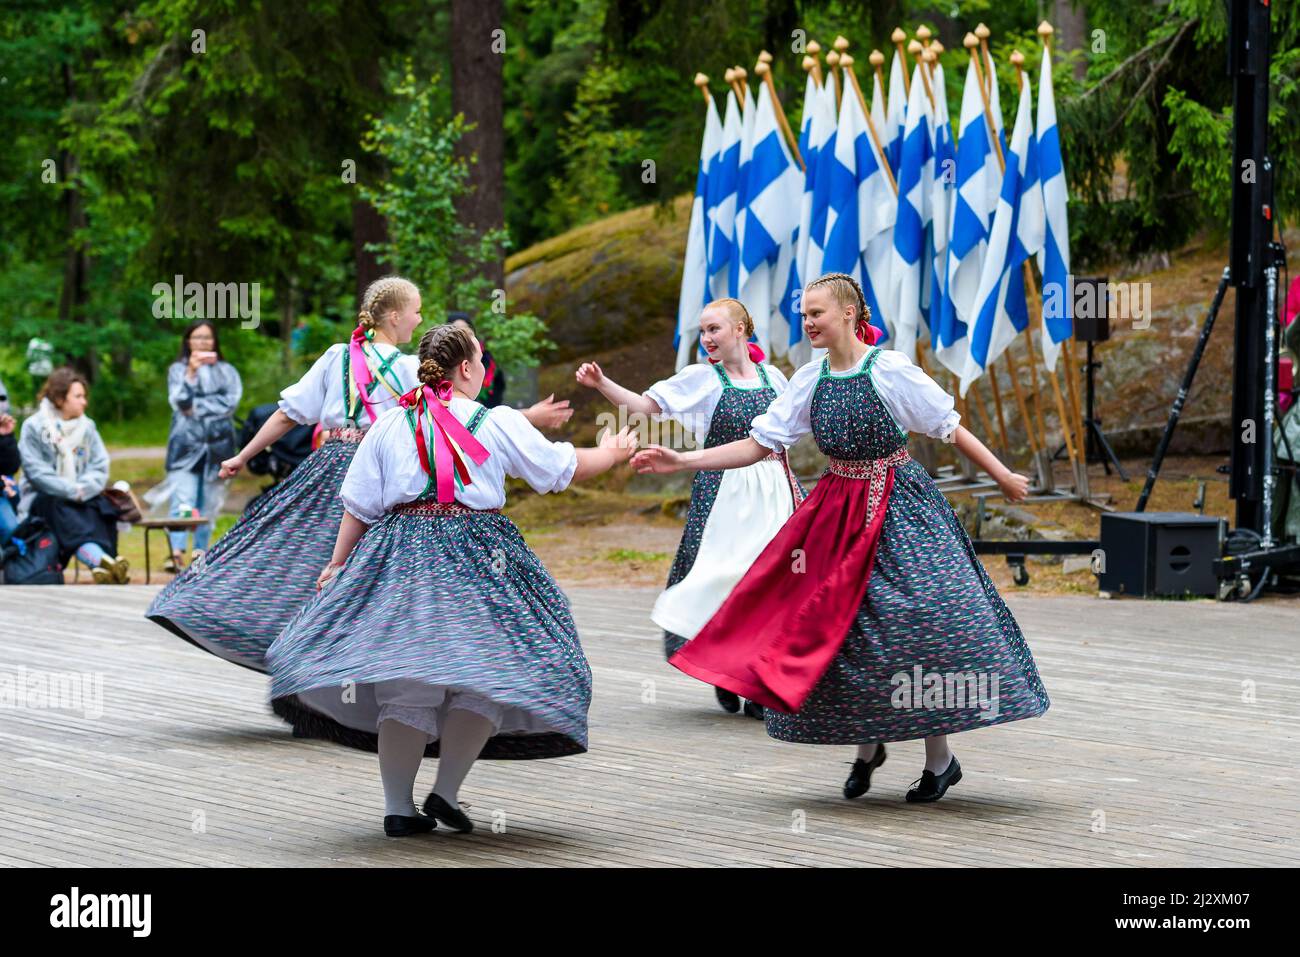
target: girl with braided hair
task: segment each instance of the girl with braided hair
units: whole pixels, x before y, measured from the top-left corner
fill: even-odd
[[[399,351],[421,323],[419,290],[409,280],[391,275],[371,283],[362,297],[357,326],[348,342],[332,345],[298,383],[282,391],[278,408],[247,446],[221,464],[220,477],[226,480],[239,472],[247,462],[299,424],[315,425],[324,430],[321,445],[284,480],[258,499],[216,544],[158,593],[146,616],[183,638],[216,655],[255,670],[265,671],[264,653],[295,612],[313,596],[316,573],[328,559],[343,509],[338,490],[366,429],[418,382],[418,360]]]
[[[502,510],[506,475],[521,478],[539,493],[556,492],[626,461],[636,443],[628,429],[605,435],[595,449],[548,441],[520,411],[503,405],[490,409],[476,401],[485,375],[481,347],[470,332],[449,323],[426,332],[419,346],[421,384],[381,416],[358,449],[340,489],[344,512],[331,558],[319,575],[320,591],[269,648],[273,709],[302,733],[377,752],[385,797],[384,830],[390,837],[426,833],[441,823],[461,833],[474,827],[457,802],[460,787],[476,759],[540,759],[585,753],[592,678],[565,595]],[[439,757],[436,781],[420,812],[413,803],[413,787],[425,755]]]
[[[701,470],[694,476],[685,527],[668,579],[667,589],[656,602],[650,618],[664,630],[665,658],[670,658],[701,629],[803,498],[803,490],[789,469],[784,450],[779,450],[740,470]],[[632,413],[667,416],[692,431],[697,442],[708,449],[747,436],[752,423],[789,385],[779,369],[765,363],[762,350],[748,339],[754,334],[753,321],[742,302],[731,298],[712,301],[700,313],[700,340],[709,361],[689,365],[668,379],[653,384],[639,395],[606,378],[596,362],[583,363],[576,372],[578,383],[599,390],[608,400]],[[721,707],[732,714],[741,711],[741,698],[723,686],[714,691]],[[755,701],[744,703],[745,715],[762,719],[762,707]]]
[[[961,779],[961,767],[947,744],[950,733],[1041,715],[1050,705],[1025,638],[975,554],[963,525],[926,471],[906,453],[909,430],[945,440],[994,477],[1006,498],[1018,502],[1027,492],[1027,478],[1010,472],[980,441],[959,425],[953,399],[900,352],[879,349],[860,286],[846,274],[828,274],[808,284],[803,293],[803,323],[812,345],[827,353],[797,370],[788,389],[754,422],[746,439],[684,454],[651,445],[635,456],[633,464],[641,472],[744,468],[811,432],[830,463],[815,489],[754,563],[711,621],[669,661],[684,672],[764,704],[768,735],[786,742],[857,745],[857,758],[843,790],[848,799],[867,792],[873,770],[885,762],[885,743],[924,738],[926,759],[921,779],[905,795],[909,802],[934,802]]]

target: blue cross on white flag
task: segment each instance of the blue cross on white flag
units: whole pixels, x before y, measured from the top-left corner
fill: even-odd
[[[932,344],[940,363],[958,375],[964,372],[968,351],[967,328],[973,314],[989,232],[996,206],[1000,178],[987,119],[983,107],[984,97],[980,89],[976,65],[973,59],[968,66],[961,107],[956,168],[956,189],[953,195],[946,284],[947,290]]]
[[[730,295],[729,285],[734,233],[742,131],[743,126],[738,101],[733,91],[728,91],[719,146],[710,165],[706,194],[708,267],[710,276],[710,298],[722,298]]]
[[[954,146],[946,92],[946,84],[942,67],[936,60],[933,71],[932,86],[935,99],[934,132],[934,177],[931,198],[932,215],[929,246],[931,270],[927,286],[927,295],[923,300],[931,347],[936,347],[938,329],[947,296],[946,283],[951,224],[951,213],[956,184],[956,151]]]
[[[897,212],[897,201],[868,129],[866,117],[850,82],[846,78],[835,140],[824,251],[821,274],[840,272],[851,275],[860,281],[872,315],[871,323],[888,336],[880,292],[886,288],[891,234]]]
[[[930,223],[934,169],[929,101],[921,71],[923,65],[917,64],[912,77],[907,113],[907,122],[898,174],[897,221],[894,229],[890,301],[895,340],[892,346],[915,361],[917,339],[922,318],[923,284],[930,267],[926,259],[927,229]]]
[[[1044,201],[1046,224],[1044,244],[1037,257],[1043,280],[1043,321],[1042,350],[1046,368],[1053,369],[1062,343],[1073,335],[1072,314],[1073,305],[1069,279],[1070,255],[1067,211],[1068,193],[1062,161],[1053,90],[1050,52],[1044,47],[1038,102],[1037,124],[1040,171]]]
[[[807,78],[800,129],[799,146],[805,169],[798,224],[794,238],[794,255],[788,271],[788,278],[780,303],[780,310],[788,325],[787,349],[796,366],[806,359],[807,348],[799,349],[804,341],[799,299],[807,274],[806,270],[810,246],[815,245],[819,264],[822,237],[812,234],[812,213],[814,192],[820,153],[828,138],[824,114],[822,90],[810,70]]]
[[[796,265],[799,281],[793,288],[801,290],[803,285],[821,275],[826,223],[833,177],[834,151],[837,124],[834,87],[829,77],[805,105],[804,114],[808,130],[807,144],[803,153],[806,166],[805,187],[802,196],[798,242],[796,252]],[[789,308],[792,361],[796,358],[806,359],[807,348],[796,354],[796,346],[802,343],[807,346],[803,333],[799,303],[794,300],[792,289],[788,289],[789,300],[782,303]]]
[[[753,317],[756,337],[761,348],[769,354],[775,341],[783,354],[788,341],[788,328],[779,308],[793,256],[793,236],[797,229],[804,175],[795,161],[778,123],[777,112],[780,108],[768,84],[764,84],[755,107],[749,150],[742,149],[742,193],[737,215],[737,241],[740,251],[736,288],[740,299]]]
[[[706,202],[709,168],[717,165],[714,161],[722,140],[722,127],[714,101],[710,95],[706,109],[706,121],[701,146],[697,175],[697,183],[691,209],[674,341],[677,354],[676,367],[678,371],[692,361],[700,312],[704,304],[710,300],[706,226],[707,222]]]
[[[908,89],[904,78],[906,66],[896,49],[891,62],[889,85],[885,125],[878,128],[879,134],[885,142],[885,152],[891,169],[896,175],[901,161],[902,147],[906,123],[906,114],[908,103]]]
[[[1015,125],[1006,159],[1006,167],[977,295],[974,320],[971,326],[969,354],[962,375],[960,392],[964,396],[969,385],[978,378],[1029,324],[1021,265],[1042,247],[1045,230],[1043,196],[1038,175],[1037,142],[1033,134],[1031,83],[1024,77]]]

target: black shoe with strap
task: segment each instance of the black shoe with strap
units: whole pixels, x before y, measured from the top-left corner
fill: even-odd
[[[912,803],[931,803],[943,797],[947,790],[961,780],[962,774],[960,765],[954,755],[949,765],[941,774],[937,775],[928,770],[923,771],[923,775],[906,794],[906,801]]]
[[[871,776],[874,770],[884,764],[887,757],[884,744],[878,744],[876,751],[871,760],[856,759],[853,763],[850,775],[845,782],[843,792],[846,799],[853,799],[859,797],[869,790]]]
[[[392,837],[400,837],[431,832],[436,829],[437,823],[433,818],[420,814],[411,816],[389,815],[384,816],[384,830],[386,835]]]
[[[461,833],[468,833],[473,831],[474,825],[468,817],[458,806],[454,806],[432,791],[425,800],[423,808],[424,814]]]
[[[739,712],[741,708],[741,700],[736,694],[721,687],[715,687],[715,695],[719,704],[725,712],[734,714]]]
[[[764,709],[762,705],[754,701],[747,699],[744,704],[743,711],[746,716],[760,720],[764,720]]]

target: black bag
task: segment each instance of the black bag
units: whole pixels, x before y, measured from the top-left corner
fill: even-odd
[[[314,430],[312,426],[300,425],[295,427],[265,450],[252,458],[247,465],[249,472],[256,475],[272,475],[277,481],[287,477],[312,451],[312,436]],[[240,447],[246,446],[279,406],[275,402],[253,408],[244,422],[239,438]]]
[[[3,564],[4,584],[15,585],[31,585],[64,584],[63,567],[60,561],[60,547],[58,541],[42,519],[29,517],[15,531],[12,538],[0,551],[0,560]]]

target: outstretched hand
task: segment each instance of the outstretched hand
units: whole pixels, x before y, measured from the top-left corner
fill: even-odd
[[[522,411],[525,416],[534,427],[541,429],[554,429],[562,425],[572,417],[574,411],[567,399],[556,401],[553,393]]]
[[[619,460],[626,460],[636,451],[638,443],[638,434],[627,425],[616,434],[607,430],[602,436],[599,442],[599,448],[614,449],[620,452]]]
[[[598,388],[605,381],[603,372],[598,364],[594,362],[587,362],[581,364],[576,371],[575,376],[578,384],[591,388]]]
[[[677,451],[658,445],[650,445],[633,455],[631,466],[639,473],[668,474],[682,470],[686,467],[682,454]]]
[[[233,477],[241,471],[245,464],[241,456],[237,455],[235,457],[226,460],[221,463],[219,474],[220,479],[228,479]]]
[[[998,485],[1004,496],[1013,503],[1022,501],[1027,497],[1029,481],[1026,476],[1012,472],[1007,472],[1005,476],[998,480]]]

